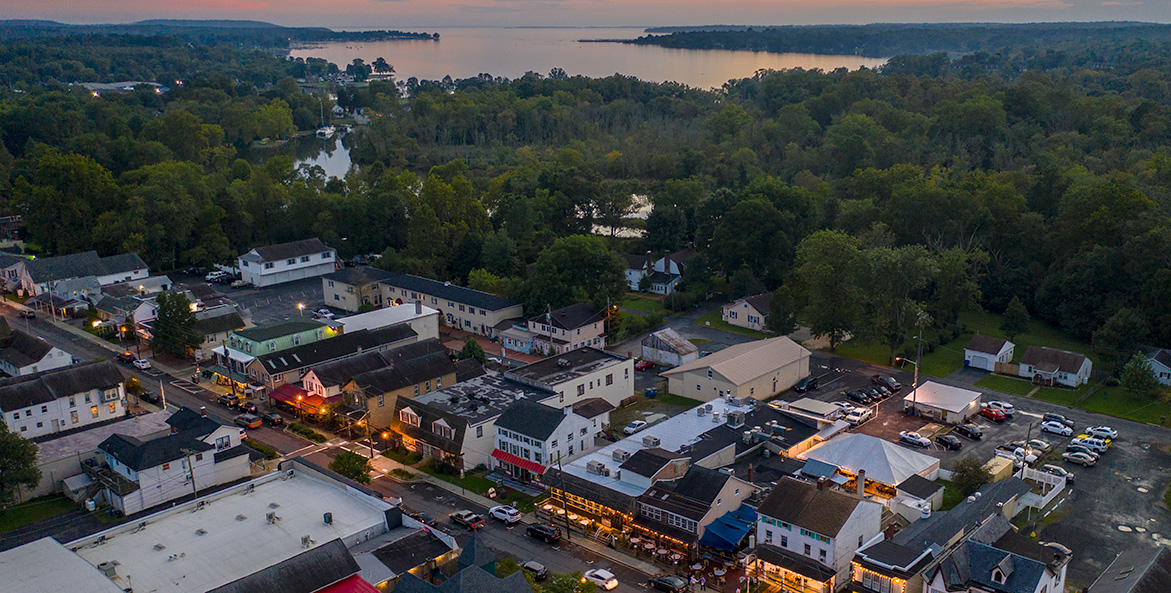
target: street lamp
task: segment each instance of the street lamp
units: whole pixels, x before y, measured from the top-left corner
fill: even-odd
[[[298,420],[302,419],[301,418],[301,412],[303,396],[298,394],[297,399],[297,412]]]
[[[298,303],[297,306],[300,315],[303,316],[304,303]]]

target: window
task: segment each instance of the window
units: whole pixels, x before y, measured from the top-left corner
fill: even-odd
[[[27,426],[21,426],[20,430],[22,431],[20,432],[27,432]]]
[[[286,264],[289,265],[293,265],[296,263],[296,259],[294,258],[290,258],[286,260]]]
[[[97,418],[98,416],[98,406],[92,406],[90,412],[91,410],[91,417],[93,418]]]
[[[404,423],[409,425],[418,427],[420,424],[420,419],[413,411],[408,408],[405,408],[400,411],[400,420]]]
[[[709,379],[713,378],[713,371],[709,368],[707,371],[707,376]]]
[[[624,369],[624,377],[625,379],[629,379],[629,374],[630,370],[631,369],[628,368]]]
[[[215,442],[215,447],[217,451],[229,448],[231,445],[229,436],[225,436],[221,437],[218,437]]]
[[[441,377],[436,379],[436,388],[437,390],[442,389],[442,379]]]
[[[662,521],[662,511],[657,508],[644,505],[641,508],[641,514],[651,519],[658,521]]]
[[[271,269],[274,267],[274,263],[272,262],[266,262],[264,265],[264,269]]]
[[[804,544],[804,554],[807,556],[811,555],[811,545],[807,543],[808,544]]]
[[[326,259],[330,259],[331,254],[330,252],[326,252],[321,254],[321,259],[325,260]]]
[[[581,396],[585,394],[585,386],[586,385],[582,384],[577,386],[577,396]]]
[[[415,386],[414,384],[414,395],[418,396],[420,393],[420,387],[417,383]]]
[[[26,409],[25,412],[25,417],[31,417],[32,412],[31,409]]]
[[[556,440],[552,441],[551,446],[553,448],[557,448],[558,446],[558,442],[559,441]]]
[[[738,489],[737,487],[734,492],[735,495],[739,495],[740,491],[739,487]]]
[[[331,288],[335,287],[334,286],[334,281],[330,280],[329,282],[328,280],[328,286]]]
[[[170,464],[168,463],[164,463],[162,467],[163,471],[165,471],[169,470],[170,466]]]
[[[72,407],[76,407],[76,400],[75,396],[70,396],[69,399],[69,406]]]
[[[299,259],[302,263],[306,263],[310,261],[310,256],[303,256]]]
[[[702,389],[701,385],[697,384],[696,386],[696,390],[698,391],[702,390]]]
[[[432,381],[428,380],[425,383],[425,390],[426,392],[430,392],[431,388],[431,382]]]
[[[476,429],[476,437],[479,438],[483,436],[483,427],[481,426],[477,426]]]
[[[586,435],[588,429],[584,427],[580,429],[580,435],[584,436],[585,435]]]
[[[772,531],[768,529],[765,529],[764,532],[765,537],[764,538],[764,542],[767,543],[772,543]]]
[[[722,503],[722,498],[717,498],[716,502],[716,506],[720,506]]]
[[[452,439],[452,429],[442,420],[438,420],[432,423],[432,432],[439,436],[449,439]]]
[[[827,551],[824,549],[819,549],[819,561],[823,563],[826,562],[827,558]]]
[[[293,341],[294,345],[300,345],[301,341],[301,336],[299,335],[294,335],[293,337]]]
[[[783,547],[787,547],[787,536],[782,534],[780,540],[780,546]]]
[[[605,378],[605,385],[609,386],[613,384],[613,375],[611,374],[607,374]]]
[[[90,403],[91,401],[91,395],[88,393],[86,393],[84,397],[85,404],[86,403]]]
[[[37,422],[36,425],[37,428],[43,428],[43,422]]]
[[[14,413],[13,415],[13,419],[15,420],[19,420],[19,413]]]
[[[71,420],[72,424],[78,424],[79,422],[78,412],[75,410],[71,412]]]
[[[202,461],[203,457],[203,453],[197,453],[195,456],[195,460],[198,461]]]
[[[568,454],[566,455],[572,456],[574,453],[574,448],[572,444],[573,443],[570,443],[568,449]]]
[[[1006,579],[1005,575],[1002,570],[998,567],[993,570],[992,574],[992,578],[993,582],[1000,584],[1004,584]]]
[[[109,413],[112,415],[116,414],[117,412],[116,406],[116,402],[111,402],[107,404],[109,409]]]
[[[539,452],[533,452],[534,462],[541,463],[542,459],[542,454]]]
[[[385,400],[385,396],[384,394],[380,394],[377,399],[378,403],[377,402],[378,407],[384,407]]]
[[[590,381],[589,383],[589,387],[592,391],[594,384],[593,386],[593,381]]]
[[[458,308],[460,312],[465,312],[465,307],[462,303]]]
[[[47,405],[42,405],[41,408],[41,413],[46,413],[48,412]]]
[[[268,350],[271,352],[275,350],[276,348],[276,342],[271,340],[268,344]]]
[[[340,295],[335,293],[333,296],[334,296],[335,301],[340,301]]]

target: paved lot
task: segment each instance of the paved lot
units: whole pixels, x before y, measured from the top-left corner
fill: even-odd
[[[298,308],[298,302],[304,305],[303,315],[308,319],[312,311],[323,305],[322,279],[315,277],[263,288],[233,289],[225,285],[215,285],[216,289],[250,312],[254,325],[261,325],[289,319],[303,314]]]

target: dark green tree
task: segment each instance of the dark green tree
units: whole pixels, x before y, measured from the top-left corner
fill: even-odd
[[[329,469],[345,477],[362,484],[370,484],[370,479],[369,474],[372,468],[368,459],[361,455],[348,451],[340,451],[329,464]]]
[[[19,488],[35,488],[40,481],[42,473],[37,464],[37,445],[16,433],[9,431],[5,423],[0,423],[0,510],[4,509],[14,501]]]
[[[530,311],[543,311],[549,308],[555,309],[578,302],[586,302],[596,310],[601,310],[609,303],[618,303],[628,286],[625,277],[626,263],[621,257],[607,247],[602,238],[593,236],[574,235],[558,239],[538,257],[535,270],[528,283],[526,302]]]
[[[196,330],[197,319],[186,296],[180,293],[163,291],[156,295],[157,310],[151,334],[150,345],[152,350],[185,359],[200,343],[201,339]]]
[[[1149,360],[1141,354],[1136,354],[1121,368],[1120,379],[1121,386],[1129,391],[1140,393],[1149,393],[1158,388],[1159,382]]]
[[[956,462],[953,472],[952,481],[965,497],[975,492],[982,486],[990,482],[992,477],[980,461],[973,457],[967,457]]]
[[[1129,308],[1122,308],[1107,320],[1103,326],[1093,333],[1092,345],[1102,358],[1110,362],[1114,369],[1119,370],[1130,361],[1139,347],[1149,336],[1149,326],[1144,316],[1136,310]]]
[[[1008,305],[1002,318],[1002,322],[1000,328],[1010,342],[1017,336],[1027,332],[1029,323],[1029,315],[1024,305],[1018,296],[1014,296]]]
[[[465,342],[464,346],[458,354],[458,358],[462,360],[470,358],[474,359],[483,364],[487,364],[487,354],[481,345],[473,338],[469,337]]]
[[[860,290],[857,283],[860,255],[855,239],[839,231],[819,231],[806,238],[799,248],[795,275],[799,280],[805,293],[807,305],[804,312],[814,336],[827,336],[832,351],[857,330],[860,312]]]
[[[797,322],[795,304],[789,287],[783,285],[775,290],[770,299],[768,317],[766,323],[769,330],[778,335],[787,335],[797,330]]]
[[[918,320],[917,312],[922,311],[922,305],[917,299],[920,293],[931,281],[937,272],[936,264],[924,247],[917,244],[893,248],[879,247],[862,251],[859,284],[866,287],[863,298],[863,322],[859,330],[866,336],[887,346],[892,364],[898,351],[908,340],[912,328]]]
[[[752,270],[746,266],[742,266],[730,277],[729,288],[730,292],[729,296],[734,299],[760,294],[764,288],[760,281],[753,275]]]

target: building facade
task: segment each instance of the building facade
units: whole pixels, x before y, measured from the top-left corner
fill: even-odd
[[[382,299],[385,304],[401,304],[418,302],[438,310],[447,326],[491,338],[497,336],[499,332],[512,326],[514,320],[521,318],[523,314],[523,305],[516,301],[488,293],[426,278],[404,274],[396,274],[379,282],[382,292]]]
[[[594,449],[595,430],[590,420],[577,414],[569,407],[559,409],[527,400],[520,400],[505,410],[495,422],[496,442],[492,452],[493,466],[517,480],[528,482],[538,479],[550,465],[567,462]]]
[[[782,336],[732,346],[710,355],[661,373],[667,380],[670,393],[702,401],[708,401],[720,397],[752,398],[762,400],[791,387],[801,379],[809,376],[809,364],[810,352],[787,337]]]
[[[384,305],[383,292],[378,283],[382,280],[394,276],[394,273],[367,266],[347,267],[322,276],[323,292],[325,304],[346,311],[355,313],[364,307],[380,308]]]
[[[771,295],[766,293],[756,295],[739,299],[722,307],[722,320],[729,324],[761,332],[766,331],[766,323],[770,308]]]
[[[126,416],[126,398],[122,373],[111,361],[99,361],[78,364],[0,381],[0,409],[9,430],[25,438],[32,438],[82,427]]]
[[[508,371],[505,376],[515,381],[556,392],[558,398],[541,402],[558,408],[570,406],[591,398],[601,398],[616,408],[634,397],[633,368],[633,359],[596,348],[584,347]]]
[[[72,355],[65,351],[50,344],[42,338],[37,338],[18,330],[14,330],[7,336],[0,339],[0,370],[10,376],[22,376],[69,366],[74,362]]]
[[[604,329],[604,315],[593,311],[589,306],[582,302],[530,318],[525,326],[515,326],[500,333],[505,348],[526,353],[562,354],[571,350],[588,346],[602,348],[605,342]]]
[[[258,287],[269,286],[301,279],[320,276],[333,272],[337,263],[336,250],[327,246],[316,238],[311,239],[255,248],[237,258],[237,265],[242,279]]]

